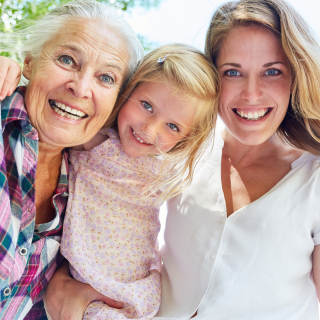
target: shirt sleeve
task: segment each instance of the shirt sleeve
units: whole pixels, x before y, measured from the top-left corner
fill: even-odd
[[[312,231],[312,236],[314,243],[314,245],[319,245],[320,243],[320,220]]]

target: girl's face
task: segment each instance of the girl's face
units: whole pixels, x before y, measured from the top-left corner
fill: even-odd
[[[291,68],[280,42],[273,32],[265,27],[253,26],[249,27],[239,27],[234,30],[223,40],[217,61],[217,65],[221,78],[221,93],[219,103],[219,114],[232,136],[245,145],[259,145],[266,141],[275,133],[285,116],[289,103],[292,81]]]
[[[187,99],[182,91],[174,92],[174,84],[154,83],[150,82],[142,85],[136,88],[121,109],[118,116],[118,128],[121,142],[125,152],[129,155],[134,157],[146,155],[159,154],[160,152],[167,152],[175,146],[178,142],[187,137],[190,132],[196,111],[194,99]]]

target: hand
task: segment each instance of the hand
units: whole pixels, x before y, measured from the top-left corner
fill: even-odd
[[[70,277],[69,268],[69,264],[66,260],[59,269],[55,273],[49,283],[44,295],[44,303],[47,314],[49,320],[82,320],[84,312],[88,305],[95,300],[99,300],[105,303],[111,307],[117,308],[119,309],[123,307],[123,304],[115,301],[101,294],[88,284],[85,284]]]
[[[9,58],[0,56],[0,100],[3,100],[6,96],[10,96],[14,91],[18,85],[21,77],[21,69],[18,63],[13,60]]]

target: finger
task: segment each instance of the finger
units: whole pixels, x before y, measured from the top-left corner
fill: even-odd
[[[0,92],[0,96],[4,98],[5,97],[11,95],[11,90],[13,93],[13,87],[15,88],[18,83],[19,83],[21,70],[15,67],[13,68],[9,68],[7,73],[4,79],[2,79],[2,87]],[[0,73],[0,77],[1,79],[1,75]],[[0,71],[1,73],[1,69]]]
[[[19,75],[13,83],[11,87],[8,91],[7,96],[11,96],[19,84],[20,80],[20,76]]]
[[[2,69],[0,65],[0,100],[3,100],[4,99],[6,95],[3,94],[4,90],[3,91],[3,86],[5,79],[6,79],[8,70],[3,68]]]
[[[91,296],[91,301],[97,300],[101,301],[105,303],[109,306],[115,308],[120,309],[124,307],[124,303],[116,301],[105,296],[94,289],[92,288],[93,290]]]

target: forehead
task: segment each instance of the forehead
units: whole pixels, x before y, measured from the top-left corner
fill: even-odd
[[[256,62],[267,63],[265,62],[277,61],[286,62],[287,58],[284,51],[280,40],[273,31],[266,27],[254,25],[255,26],[241,26],[234,29],[231,33],[226,36],[222,42],[218,58],[217,61],[233,59],[247,61],[252,63]],[[229,62],[235,62],[234,60]]]
[[[103,64],[111,61],[120,67],[125,68],[127,64],[128,57],[126,46],[122,38],[104,22],[99,20],[94,21],[85,19],[75,20],[65,23],[56,36],[45,45],[45,49],[52,51],[67,49],[73,51],[85,59],[90,59],[96,64]]]

